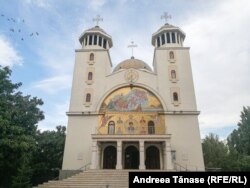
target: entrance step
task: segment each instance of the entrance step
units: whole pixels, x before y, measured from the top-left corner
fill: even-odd
[[[87,170],[89,171],[82,172],[69,178],[63,180],[55,181],[50,181],[46,183],[37,186],[37,188],[128,188],[128,172],[130,171],[124,170]]]
[[[141,172],[139,171],[145,172],[145,170],[105,170],[101,169],[103,170],[89,170],[85,171],[66,179],[55,181],[50,181],[46,183],[37,186],[37,188],[128,188],[129,180],[129,171],[132,172]],[[151,171],[160,172],[164,172],[161,170],[149,170]]]

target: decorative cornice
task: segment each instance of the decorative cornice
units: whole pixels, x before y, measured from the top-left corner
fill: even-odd
[[[162,111],[158,112],[154,112],[160,115],[199,115],[200,113],[200,111]],[[70,112],[66,112],[66,115],[71,116],[93,116],[104,115],[106,114],[102,112],[88,111],[81,112],[79,111],[72,112],[74,111]],[[107,112],[110,113],[125,113],[123,112]],[[148,112],[143,112],[146,113]],[[141,113],[143,113],[142,111]]]
[[[100,141],[110,141],[121,140],[138,141],[139,139],[142,140],[144,139],[148,141],[162,141],[167,139],[171,139],[171,134],[153,135],[146,135],[128,134],[117,135],[103,134],[93,134],[91,135],[92,139],[94,139]]]

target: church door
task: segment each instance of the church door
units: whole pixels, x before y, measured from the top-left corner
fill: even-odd
[[[116,159],[117,161],[116,156],[117,158],[116,154],[117,156],[116,148],[113,146],[109,146],[104,149],[103,160],[103,169],[115,169],[116,167]]]
[[[128,146],[125,151],[125,169],[139,169],[139,152],[137,148],[133,146]]]
[[[147,148],[146,151],[146,169],[160,169],[160,155],[159,150],[158,148],[154,146],[151,146]]]

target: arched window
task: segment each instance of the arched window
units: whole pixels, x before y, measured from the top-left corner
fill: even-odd
[[[149,121],[148,124],[148,134],[155,134],[155,129],[154,122],[153,121]]]
[[[92,80],[93,78],[93,73],[92,72],[88,72],[88,80]]]
[[[178,100],[178,93],[176,92],[173,93],[173,98],[174,102],[177,102]]]
[[[94,55],[95,54],[91,53],[89,59],[91,61],[95,60],[94,59]]]
[[[115,125],[114,121],[110,121],[108,124],[108,134],[114,134],[115,132]]]
[[[172,79],[176,79],[176,71],[175,70],[171,70],[171,77]]]
[[[174,52],[172,51],[169,52],[169,57],[170,59],[174,59]]]
[[[91,100],[91,95],[92,94],[88,93],[86,95],[86,102],[90,102]]]

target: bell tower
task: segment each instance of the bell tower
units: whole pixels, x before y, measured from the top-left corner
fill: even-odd
[[[167,22],[170,17],[166,12],[162,17],[166,20],[165,24],[156,32],[152,36],[152,44],[154,47],[154,55],[153,64],[154,70],[157,76],[158,91],[164,99],[168,110],[165,113],[167,133],[172,135],[172,139],[171,142],[173,150],[176,151],[176,163],[185,166],[190,166],[187,170],[196,170],[191,168],[196,165],[200,170],[204,170],[204,166],[200,135],[198,119],[199,112],[197,108],[192,73],[190,60],[189,47],[184,47],[183,43],[186,35],[180,28],[170,24]]]
[[[112,63],[110,57],[109,50],[113,45],[112,38],[99,26],[99,22],[103,20],[99,15],[92,20],[96,22],[96,26],[85,31],[80,35],[79,40],[81,48],[75,50],[75,64],[74,68],[69,111],[67,112],[68,118],[67,136],[64,153],[63,169],[74,170],[82,166],[87,164],[91,161],[91,157],[89,154],[89,149],[92,143],[91,140],[91,134],[94,134],[97,121],[96,107],[101,98],[106,86],[103,82],[112,71]]]

